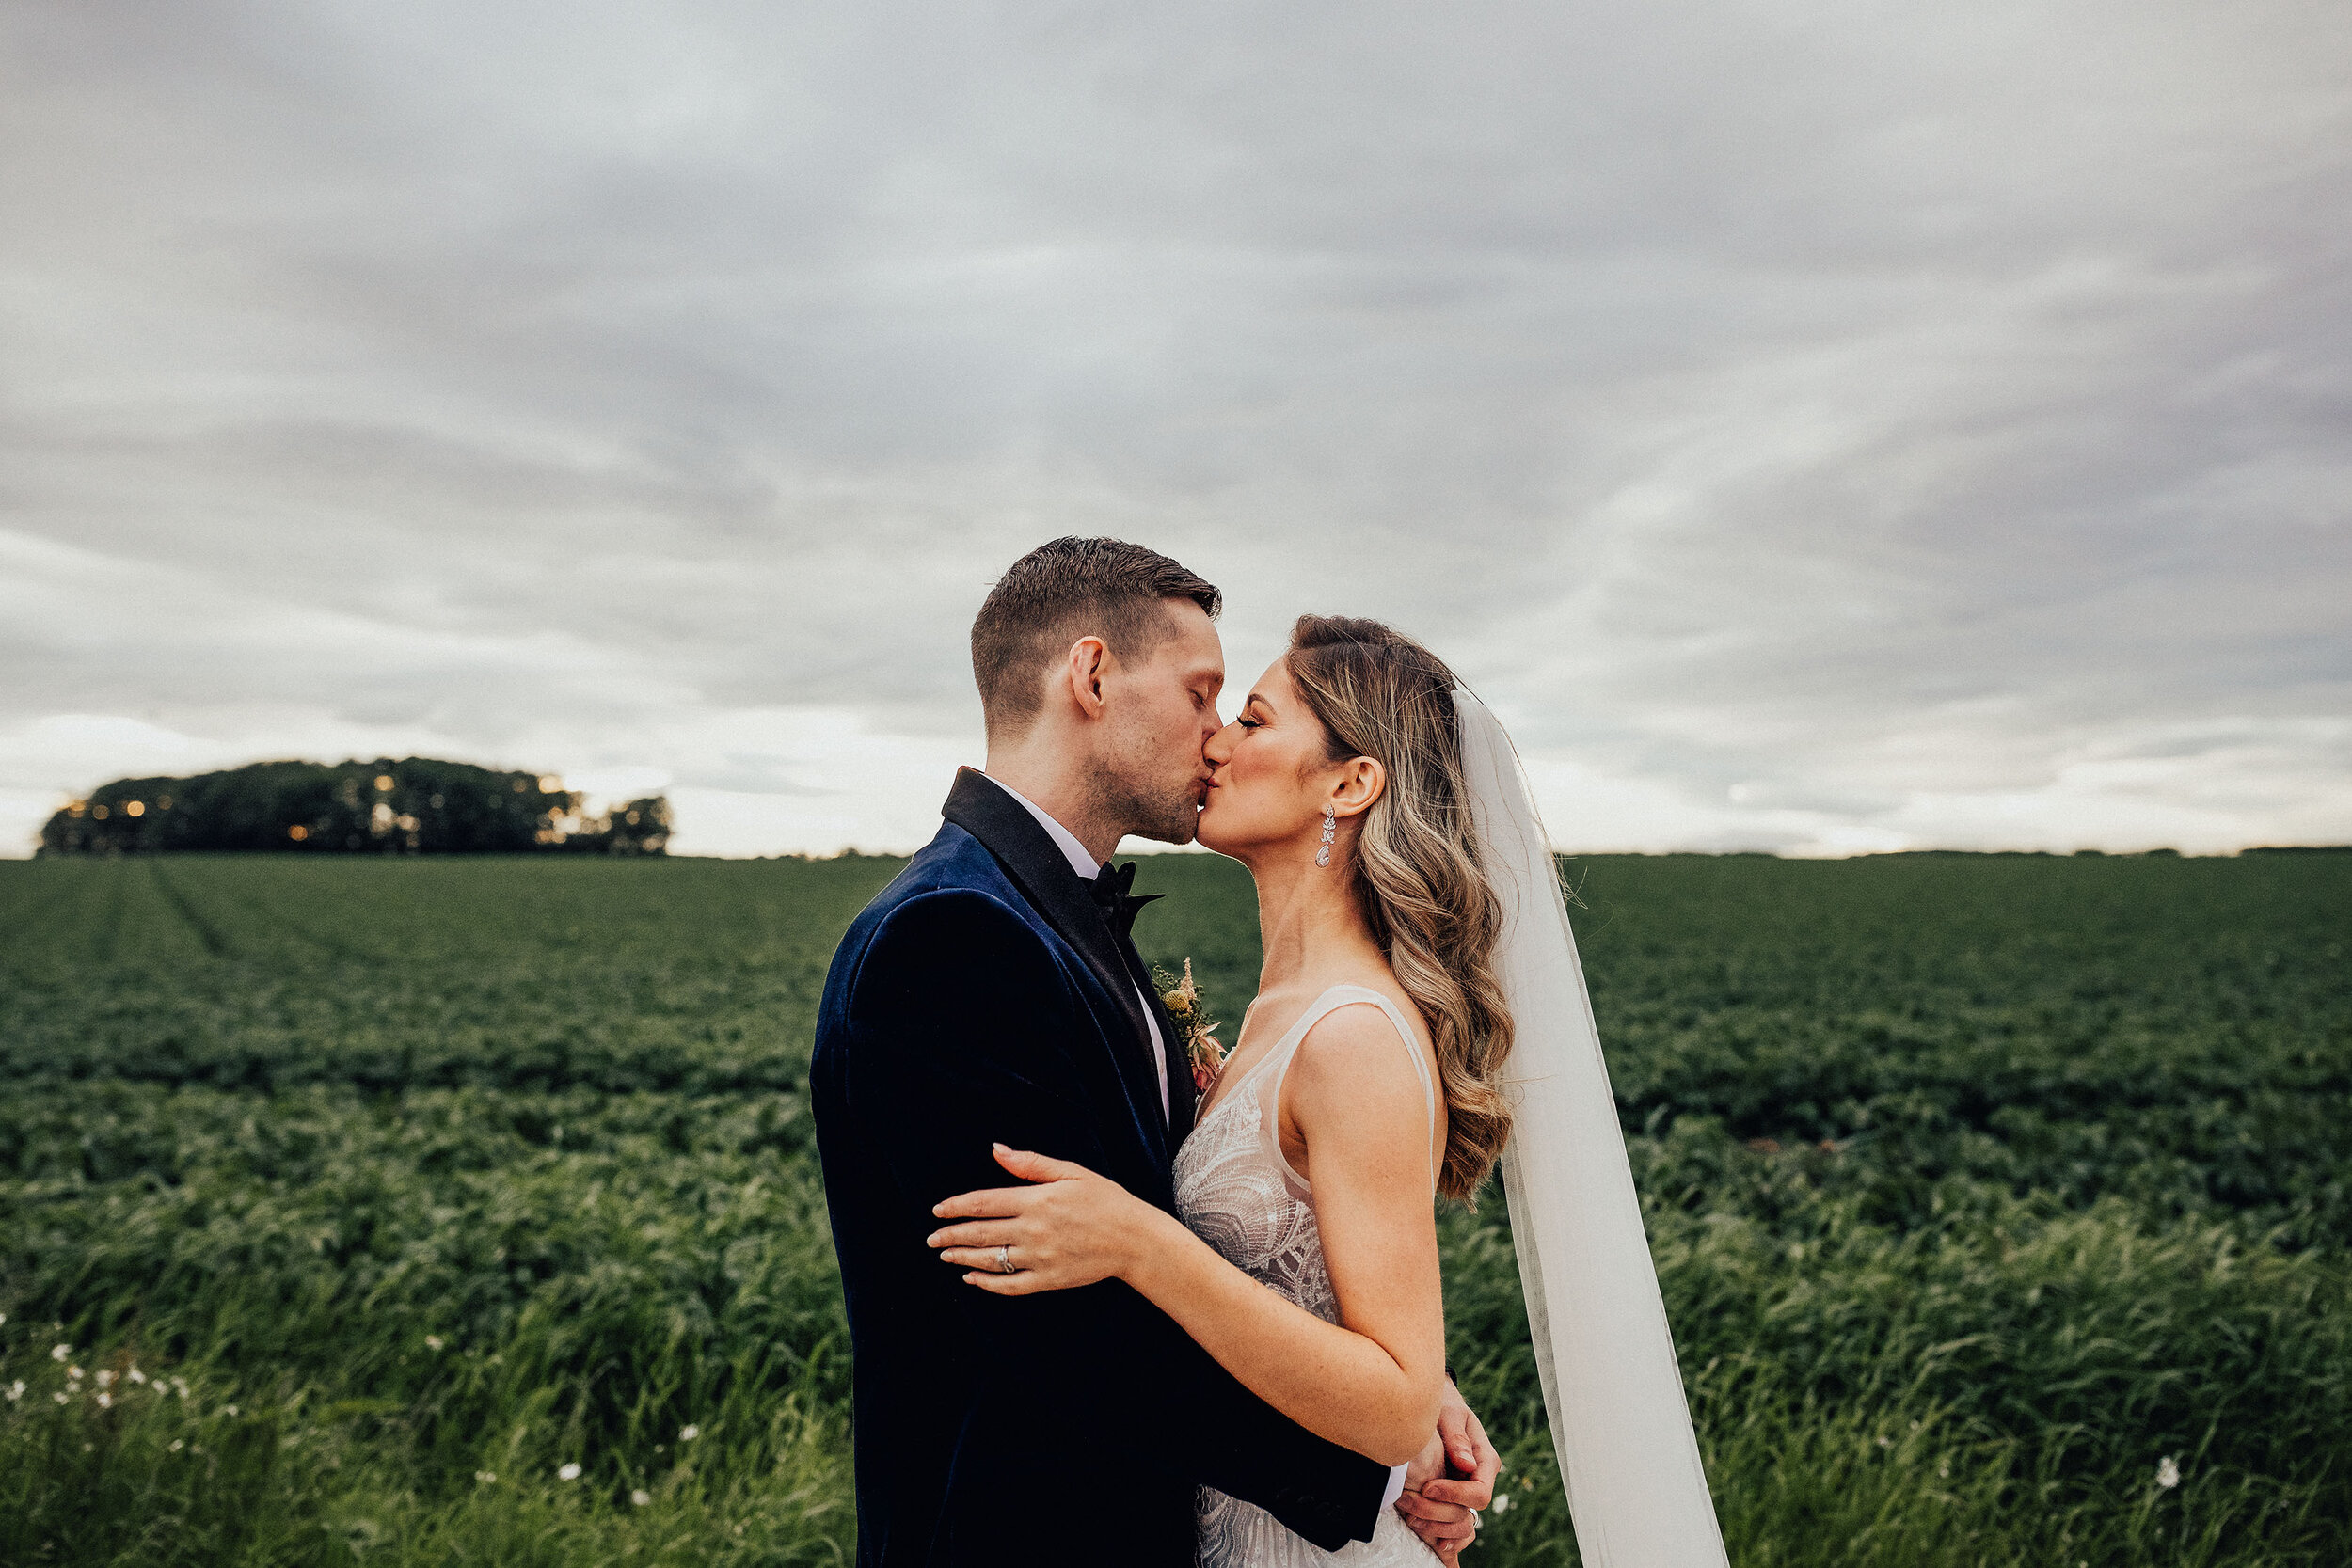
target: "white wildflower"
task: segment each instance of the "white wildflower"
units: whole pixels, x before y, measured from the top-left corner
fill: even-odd
[[[495,1472],[485,1470],[479,1470],[474,1473],[477,1482],[485,1484],[494,1483],[497,1479]]]
[[[1877,1445],[1882,1449],[1891,1449],[1892,1445],[1891,1439],[1882,1434],[1876,1438]]]
[[[145,1385],[149,1381],[140,1369],[135,1365],[128,1370],[125,1375],[128,1382],[135,1385]]]
[[[58,1405],[63,1405],[69,1402],[70,1395],[64,1392],[53,1393],[53,1399]]]
[[[650,1494],[644,1489],[633,1489],[630,1495],[630,1500],[633,1506],[642,1507],[649,1505],[652,1500]]]
[[[50,1354],[52,1361],[62,1362],[67,1360],[71,1353],[70,1346],[62,1342],[54,1346]]]
[[[690,1424],[681,1428],[678,1434],[679,1441],[684,1442],[692,1441],[698,1438],[700,1434],[698,1425]]]
[[[1507,1492],[1496,1495],[1491,1505],[1491,1512],[1498,1513],[1507,1511],[1512,1502],[1512,1496]]]
[[[70,1365],[67,1369],[67,1375],[70,1380],[80,1381],[85,1375],[84,1370],[77,1365]]]
[[[581,1466],[576,1463],[568,1463],[559,1467],[557,1472],[559,1480],[568,1481],[578,1479],[581,1472]]]
[[[2181,1480],[2181,1472],[2173,1456],[2165,1456],[2160,1461],[2157,1468],[2156,1484],[2159,1489],[2169,1490],[2178,1486]]]
[[[184,1440],[175,1439],[168,1445],[168,1451],[175,1452],[181,1451],[184,1446]]]
[[[25,1391],[26,1386],[21,1378],[8,1385],[5,1391],[6,1400],[11,1403],[16,1402]]]
[[[100,1388],[103,1389],[111,1386],[115,1379],[115,1374],[111,1370],[102,1369],[97,1372],[95,1381]]]
[[[94,1397],[101,1409],[110,1408],[113,1402],[113,1396],[109,1393],[102,1390]]]
[[[437,1353],[444,1348],[444,1341],[437,1335],[426,1335],[424,1342],[429,1349]]]
[[[241,1414],[240,1407],[232,1402],[222,1406],[222,1414],[231,1418],[237,1417]]]

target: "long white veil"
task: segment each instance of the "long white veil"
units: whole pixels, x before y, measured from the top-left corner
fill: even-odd
[[[1517,1026],[1507,1073],[1516,1089],[1516,1124],[1501,1162],[1535,1358],[1581,1554],[1587,1568],[1725,1568],[1726,1557],[1698,1449],[1556,864],[1508,735],[1480,701],[1456,689],[1462,745],[1482,847],[1505,915],[1497,965]]]

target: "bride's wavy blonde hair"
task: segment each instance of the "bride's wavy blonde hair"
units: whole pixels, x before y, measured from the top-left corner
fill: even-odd
[[[1295,687],[1326,731],[1330,761],[1372,757],[1386,769],[1386,786],[1361,821],[1353,867],[1353,891],[1396,976],[1429,1025],[1450,1117],[1438,1190],[1470,1205],[1504,1147],[1513,1118],[1501,1084],[1515,1028],[1493,962],[1502,911],[1482,862],[1462,753],[1453,673],[1413,640],[1372,620],[1308,615],[1295,622],[1285,664]]]

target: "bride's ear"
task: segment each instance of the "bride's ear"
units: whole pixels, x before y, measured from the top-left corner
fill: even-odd
[[[1360,815],[1376,801],[1385,789],[1385,768],[1378,760],[1359,755],[1342,766],[1341,784],[1330,798],[1330,806],[1337,816],[1344,818]]]

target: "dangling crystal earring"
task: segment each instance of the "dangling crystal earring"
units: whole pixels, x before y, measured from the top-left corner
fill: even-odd
[[[1331,847],[1336,832],[1336,815],[1334,807],[1327,805],[1322,830],[1320,845],[1315,861],[1317,867],[1327,867],[1330,861]]]

